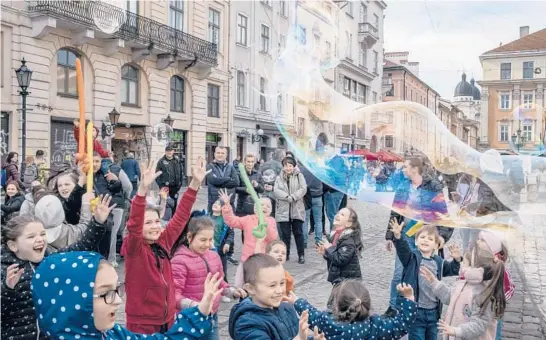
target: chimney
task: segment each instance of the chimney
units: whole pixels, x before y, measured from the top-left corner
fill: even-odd
[[[520,38],[522,38],[528,35],[529,35],[529,26],[521,26],[520,29]]]

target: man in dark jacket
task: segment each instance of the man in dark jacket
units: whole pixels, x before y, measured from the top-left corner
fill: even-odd
[[[239,173],[239,186],[234,190],[237,194],[237,198],[236,213],[237,216],[245,216],[254,214],[254,202],[245,185],[242,178]],[[261,173],[254,168],[256,161],[255,156],[251,154],[247,154],[244,158],[244,162],[247,175],[256,192],[261,195],[264,191],[264,185]]]
[[[128,177],[131,182],[133,189],[130,195],[130,198],[133,198],[136,193],[137,188],[138,184],[138,180],[140,179],[140,167],[137,161],[136,161],[132,152],[129,152],[126,159],[122,161],[121,167]]]
[[[165,154],[158,162],[156,167],[156,171],[162,171],[162,173],[156,180],[157,183],[160,189],[167,187],[169,190],[169,195],[176,203],[178,200],[178,194],[182,185],[182,177],[183,177],[180,159],[174,155],[174,150],[171,145],[167,145],[165,149]],[[176,204],[174,209],[176,211]],[[175,211],[171,212],[174,214]]]
[[[442,193],[443,188],[440,182],[430,177],[423,174],[424,168],[423,161],[419,158],[411,158],[406,160],[403,171],[405,175],[409,180],[401,184],[395,194],[393,207],[402,210],[407,210],[418,215],[418,220],[433,223],[437,218],[436,213],[447,214],[447,206],[444,198],[440,198]],[[398,257],[396,257],[393,278],[391,284],[390,306],[384,315],[391,316],[397,315],[396,309],[398,293],[395,286],[401,283],[403,267]],[[403,233],[406,233],[417,221],[399,214],[392,210],[389,220],[389,224],[392,219],[396,219],[400,224],[404,223]],[[453,232],[452,228],[437,227],[443,243],[447,242]],[[389,251],[393,249],[393,234],[389,226],[386,233],[387,247]],[[415,250],[414,238],[408,238],[410,247]]]
[[[214,161],[207,166],[207,171],[211,170],[206,177],[208,192],[208,206],[207,211],[212,212],[212,206],[219,197],[219,191],[225,188],[230,196],[231,194],[231,205],[233,205],[235,198],[235,188],[239,186],[240,183],[239,178],[239,174],[232,164],[227,161],[227,149],[221,145],[215,148]],[[233,243],[230,248],[230,252],[228,255],[228,261],[235,265],[239,262],[235,260],[232,257],[234,247]]]
[[[305,179],[307,184],[307,192],[304,198],[306,209],[306,219],[303,226],[304,244],[305,248],[307,248],[308,234],[311,222],[311,213],[313,216],[313,221],[315,239],[315,243],[322,241],[323,227],[322,213],[323,211],[323,183],[304,166],[300,163],[299,168]]]

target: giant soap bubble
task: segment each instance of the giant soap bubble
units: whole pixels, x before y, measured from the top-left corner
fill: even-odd
[[[343,93],[337,92],[325,80],[325,71],[340,64],[347,54],[335,54],[326,60],[321,49],[302,39],[302,31],[313,30],[322,32],[335,40],[336,46],[346,46],[344,13],[336,9],[331,16],[324,9],[331,2],[301,1],[297,7],[297,22],[293,23],[287,46],[276,61],[272,76],[295,101],[296,112],[306,112],[308,116],[294,128],[277,119],[277,126],[290,145],[299,161],[324,183],[360,200],[383,205],[408,218],[451,227],[507,228],[518,224],[522,192],[521,173],[546,168],[546,158],[536,157],[536,153],[525,155],[502,155],[493,149],[483,154],[458,137],[451,132],[433,111],[419,103],[399,101],[371,104],[372,98],[369,88],[353,80],[337,78]],[[481,188],[479,202],[473,201],[471,190],[465,193],[449,192],[463,186],[458,183],[447,185],[451,177],[461,178],[461,174],[466,174],[470,184],[477,182]],[[419,188],[419,206],[407,205],[413,190],[407,177],[414,177],[416,171],[422,172],[423,182]],[[344,131],[349,138],[341,136],[339,129]],[[543,213],[535,209],[531,209],[531,213]],[[306,21],[310,28],[301,28]],[[353,151],[352,146],[359,144]]]

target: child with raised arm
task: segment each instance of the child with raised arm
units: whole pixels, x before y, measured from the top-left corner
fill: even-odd
[[[237,269],[235,279],[235,287],[241,288],[244,284],[243,279],[243,264],[247,258],[256,253],[264,253],[268,243],[278,238],[278,233],[276,223],[274,218],[270,216],[272,208],[271,201],[267,198],[261,198],[262,211],[265,217],[267,223],[266,236],[262,239],[257,239],[253,233],[255,227],[258,226],[259,220],[257,213],[257,204],[254,208],[255,214],[239,217],[234,215],[230,202],[230,197],[225,190],[220,192],[220,198],[223,202],[222,214],[225,222],[229,227],[241,229],[244,235],[244,243],[241,256],[241,261]]]
[[[141,179],[137,194],[133,199],[127,227],[128,234],[123,243],[121,252],[126,262],[126,277],[127,299],[126,307],[127,327],[132,332],[147,334],[166,331],[173,325],[175,314],[177,310],[175,288],[169,257],[172,246],[181,234],[189,219],[196,196],[201,183],[206,175],[205,164],[202,158],[198,158],[198,165],[192,168],[192,180],[188,188],[185,192],[173,217],[164,229],[161,224],[161,219],[157,207],[146,207],[146,196],[149,187],[162,172],[155,173],[156,163],[141,172]]]

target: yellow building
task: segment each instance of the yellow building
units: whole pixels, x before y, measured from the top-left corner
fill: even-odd
[[[521,150],[534,150],[545,138],[545,122],[544,100],[546,85],[546,28],[529,35],[529,26],[520,27],[520,38],[507,44],[502,45],[481,55],[480,59],[483,71],[483,80],[478,82],[482,87],[480,127],[480,147],[484,149],[493,148],[502,151],[512,150],[519,144]]]

